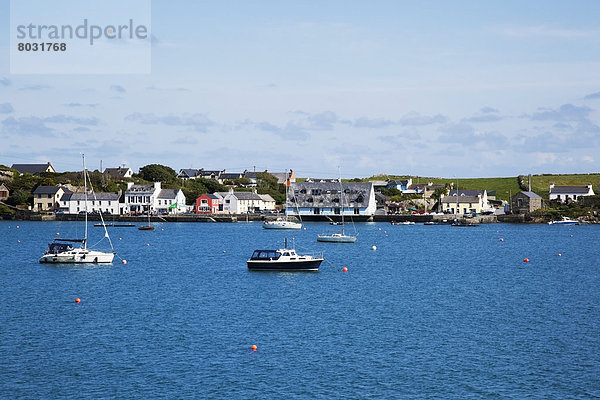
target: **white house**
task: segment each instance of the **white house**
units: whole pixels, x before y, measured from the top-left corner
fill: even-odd
[[[563,203],[569,200],[577,201],[579,197],[584,196],[591,196],[595,195],[591,184],[586,186],[557,186],[551,183],[550,187],[549,200],[556,200]]]
[[[133,174],[133,170],[131,168],[125,167],[120,167],[116,168],[106,168],[103,173],[106,176],[115,179],[131,178]]]
[[[121,211],[120,202],[119,204],[120,194],[118,193],[109,193],[100,192],[96,193],[89,193],[87,196],[87,210],[88,212],[118,215]],[[85,193],[67,193],[62,196],[60,200],[60,209],[66,213],[73,214],[77,214],[86,210]]]
[[[461,190],[451,189],[448,194],[441,199],[442,211],[446,213],[455,214],[476,214],[488,211],[493,211],[493,207],[489,204],[486,190]]]
[[[373,182],[360,183],[352,182],[345,182],[340,185],[340,181],[332,182],[310,182],[297,182],[290,185],[286,207],[287,213],[292,216],[325,215],[339,216],[343,213],[344,216],[373,216],[376,211],[376,203]]]
[[[263,210],[273,210],[275,207],[275,200],[269,195],[260,195],[254,192],[234,192],[232,188],[227,194],[223,196],[223,212],[233,214],[240,214],[256,212]],[[224,195],[221,193],[215,193],[215,195]]]
[[[152,213],[167,213],[171,214],[182,213],[186,211],[185,200],[185,196],[180,189],[162,189],[161,182],[156,182],[152,185],[134,185],[133,182],[128,182],[128,188],[125,194],[125,202],[124,213],[130,212],[135,214],[151,212]]]

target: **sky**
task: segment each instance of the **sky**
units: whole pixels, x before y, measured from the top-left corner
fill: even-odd
[[[230,172],[249,170],[280,172],[292,168],[299,177],[335,177],[340,166],[343,178],[364,177],[380,174],[443,177],[494,177],[549,173],[600,173],[600,2],[596,1],[321,1],[212,1],[156,0],[151,2],[151,73],[130,74],[15,74],[10,70],[10,0],[0,0],[0,164],[51,162],[58,172],[80,168],[80,153],[85,153],[89,169],[125,165],[137,172],[140,167],[154,163],[167,165],[177,171],[182,168],[225,169]]]

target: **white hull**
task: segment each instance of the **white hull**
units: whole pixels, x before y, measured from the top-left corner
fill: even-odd
[[[317,237],[317,241],[322,242],[347,243],[353,243],[357,240],[356,236],[352,236],[339,234],[333,234],[331,235],[318,235]]]
[[[82,249],[74,249],[69,251],[54,253],[45,253],[40,259],[39,263],[69,263],[84,264],[107,263],[112,263],[114,257],[114,253],[109,253],[92,250]]]
[[[263,223],[263,228],[268,229],[301,229],[303,224],[299,223],[290,221],[285,221],[281,220],[283,221],[267,221]]]

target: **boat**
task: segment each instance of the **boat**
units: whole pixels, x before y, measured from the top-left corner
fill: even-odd
[[[411,221],[405,221],[401,222],[397,221],[393,221],[392,220],[391,225],[415,225],[415,222]]]
[[[263,226],[264,229],[287,229],[285,230],[293,229],[297,230],[302,228],[302,223],[289,220],[288,217],[288,194],[290,189],[290,182],[289,177],[286,173],[286,183],[285,181],[286,189],[286,200],[285,217],[283,218],[280,217],[274,220],[268,220],[264,221]]]
[[[318,271],[320,264],[324,259],[322,254],[299,255],[294,249],[287,249],[287,239],[286,238],[284,248],[275,250],[259,249],[254,251],[250,259],[247,260],[247,266],[249,270],[266,271]]]
[[[547,223],[550,225],[578,225],[579,223],[580,222],[576,220],[572,220],[568,217],[563,216],[561,220],[557,221],[551,221]]]
[[[321,242],[340,243],[353,243],[357,240],[357,236],[351,235],[346,235],[344,228],[345,227],[344,220],[344,194],[341,177],[341,172],[339,173],[340,179],[340,197],[341,219],[341,232],[329,234],[323,234],[317,235],[317,241]]]
[[[56,239],[48,245],[48,248],[40,259],[39,263],[53,263],[60,264],[64,263],[85,264],[112,263],[114,256],[114,249],[107,230],[101,212],[100,216],[104,229],[105,233],[104,237],[108,239],[111,249],[110,253],[87,248],[88,230],[88,226],[87,199],[88,195],[87,188],[87,182],[88,178],[85,163],[85,157],[83,154],[83,169],[84,191],[85,217],[85,230],[83,239]],[[80,247],[76,247],[71,243],[80,243]],[[93,193],[93,188],[90,181],[91,192]]]
[[[147,212],[148,216],[148,223],[149,224],[138,227],[138,230],[142,230],[153,231],[156,229],[150,224],[150,210],[149,208]]]

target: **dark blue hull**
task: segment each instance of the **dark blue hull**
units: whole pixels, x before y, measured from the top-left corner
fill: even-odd
[[[267,261],[251,260],[247,261],[248,268],[249,270],[266,271],[317,271],[323,259],[316,259],[314,260],[301,261],[291,262],[279,262]]]

